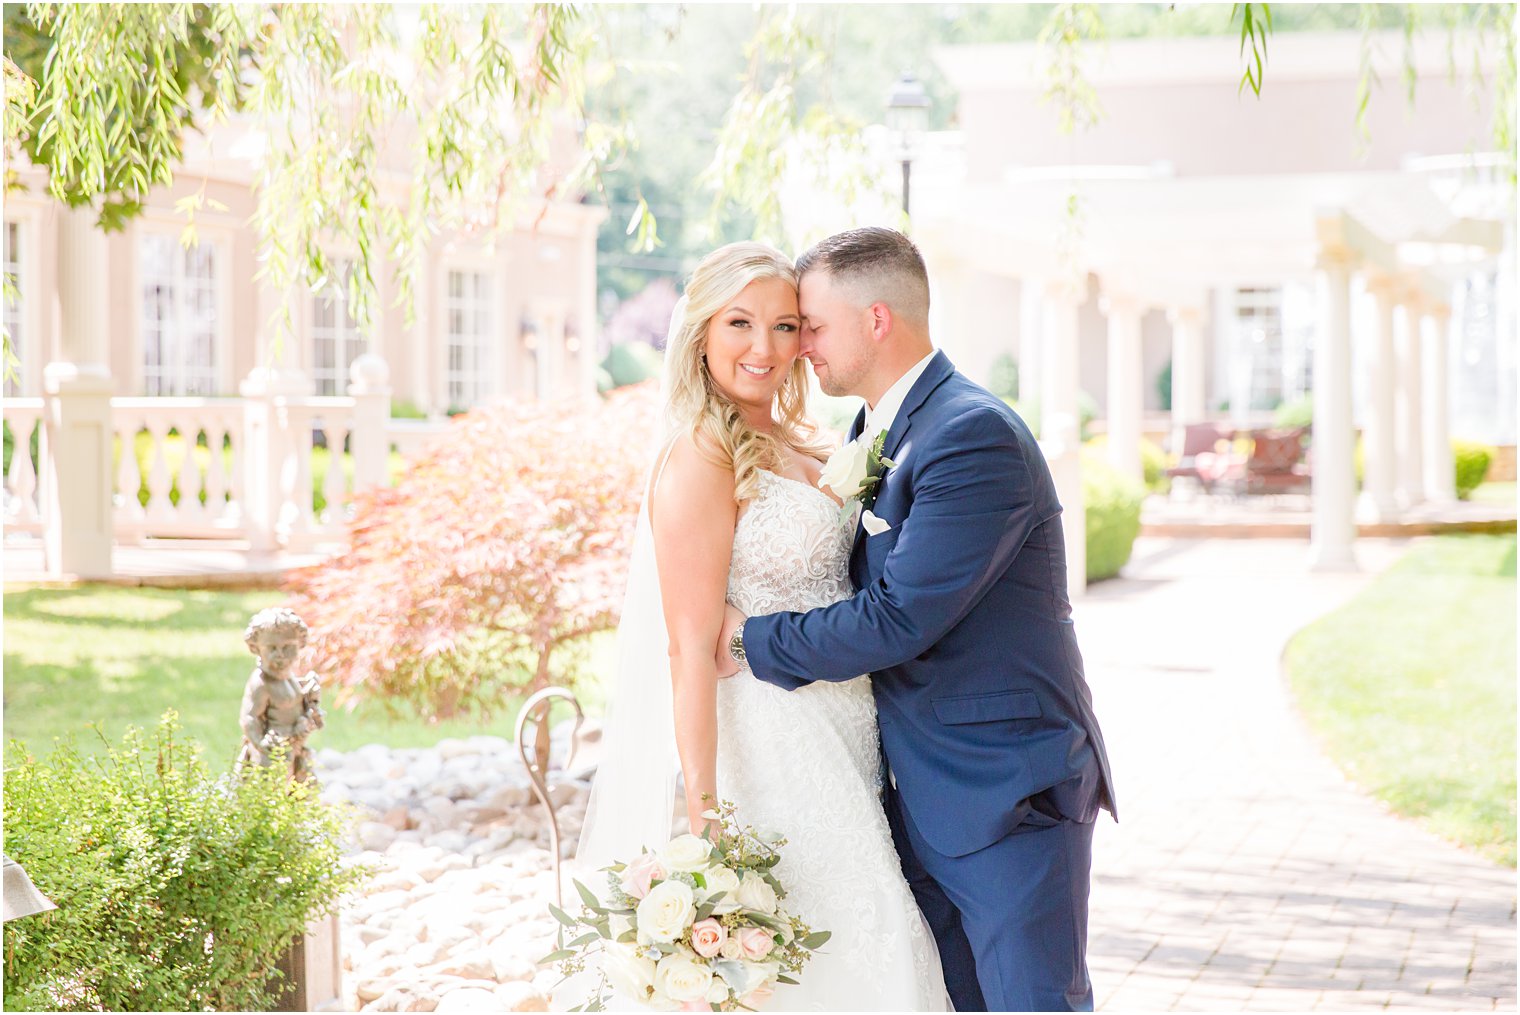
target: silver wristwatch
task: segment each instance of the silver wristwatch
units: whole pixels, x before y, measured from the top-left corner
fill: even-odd
[[[743,634],[743,625],[741,624],[733,633],[728,644],[728,650],[733,659],[742,667],[747,666],[747,657],[744,645]]]

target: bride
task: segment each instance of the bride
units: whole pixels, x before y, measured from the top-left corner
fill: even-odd
[[[655,461],[640,518],[618,643],[618,672],[606,734],[606,752],[596,780],[577,857],[580,866],[598,867],[661,845],[670,838],[677,762],[684,777],[684,827],[700,835],[713,799],[732,800],[743,823],[787,837],[778,876],[788,890],[787,908],[832,938],[802,972],[800,985],[779,985],[771,1007],[783,1010],[946,1010],[948,1003],[935,942],[904,878],[880,800],[882,764],[870,678],[818,683],[790,693],[745,674],[720,682],[715,660],[726,600],[748,615],[821,608],[853,595],[847,567],[857,518],[818,486],[822,458],[830,449],[806,414],[807,368],[798,357],[801,324],[793,266],[779,251],[748,241],[719,248],[696,267],[674,320],[666,354],[666,438]]]

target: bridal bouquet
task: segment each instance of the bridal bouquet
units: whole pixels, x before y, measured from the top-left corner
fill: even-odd
[[[829,931],[814,931],[781,904],[787,893],[773,872],[786,839],[760,834],[736,821],[733,804],[723,802],[704,816],[721,824],[716,836],[680,835],[661,849],[604,868],[608,885],[605,900],[575,881],[584,908],[575,916],[551,905],[550,909],[561,925],[558,949],[540,961],[558,964],[567,978],[590,967],[600,974],[591,999],[571,1011],[605,1011],[607,989],[646,1007],[659,1010],[733,1011],[758,1009],[771,995],[777,983],[797,983],[788,973],[799,973],[811,954],[830,938]],[[565,936],[578,930],[586,931],[567,943]]]

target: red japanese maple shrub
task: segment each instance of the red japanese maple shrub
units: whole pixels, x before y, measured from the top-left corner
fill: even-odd
[[[398,712],[405,705],[440,719],[469,711],[485,715],[515,695],[554,683],[573,685],[578,663],[566,644],[615,624],[623,593],[634,522],[657,428],[658,398],[653,384],[618,391],[605,401],[481,408],[460,416],[401,477],[396,487],[371,491],[358,502],[349,552],[295,577],[288,585],[294,609],[311,625],[312,664],[337,701],[377,698]]]

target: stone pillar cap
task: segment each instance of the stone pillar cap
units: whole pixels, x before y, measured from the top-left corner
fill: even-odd
[[[348,391],[352,395],[389,393],[388,385],[390,373],[388,366],[381,357],[373,353],[366,352],[358,356],[351,365],[349,371],[350,384]]]

